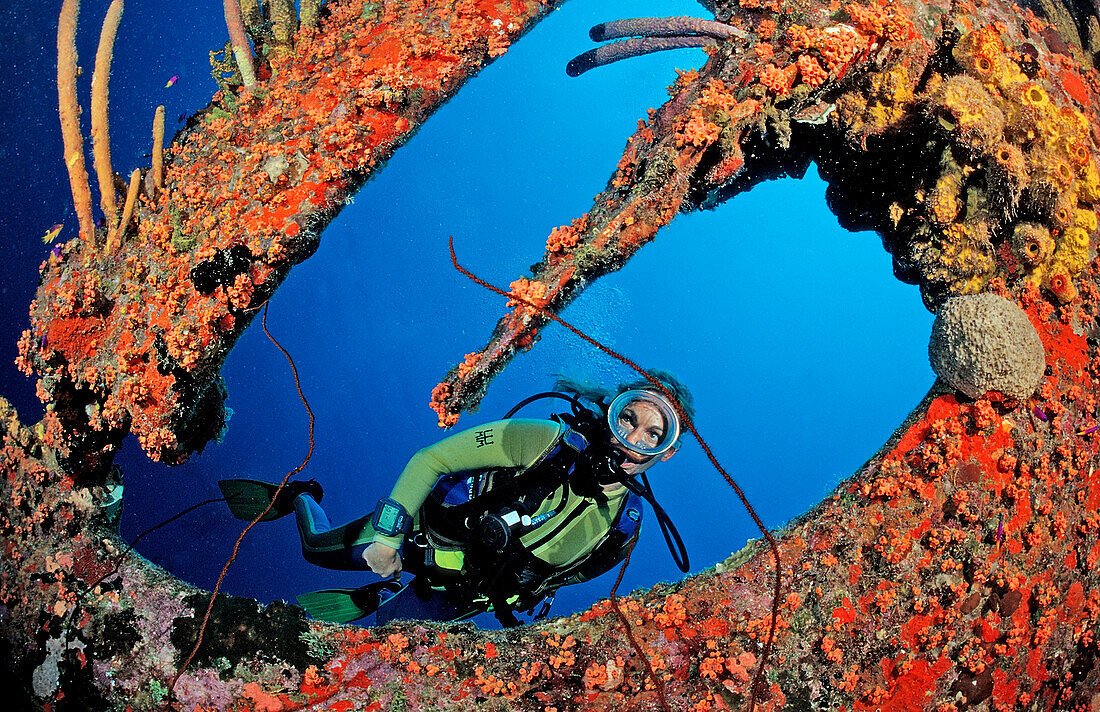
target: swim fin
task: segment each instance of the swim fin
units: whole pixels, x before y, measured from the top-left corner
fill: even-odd
[[[347,623],[357,620],[373,613],[384,603],[405,588],[401,584],[393,580],[384,580],[365,585],[357,589],[328,589],[303,594],[296,597],[298,602],[314,619],[340,623]]]
[[[266,509],[278,491],[279,495],[274,504],[260,521],[274,520],[293,512],[293,500],[298,494],[309,493],[319,502],[323,495],[320,485],[313,480],[288,482],[280,492],[278,484],[249,479],[225,479],[218,482],[220,488],[233,516],[244,521],[253,521]]]

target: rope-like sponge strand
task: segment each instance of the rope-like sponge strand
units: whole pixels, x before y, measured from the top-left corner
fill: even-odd
[[[172,691],[179,678],[194,658],[202,644],[205,631],[215,601],[228,570],[237,557],[243,539],[252,528],[267,515],[290,478],[303,470],[311,458],[314,448],[314,414],[303,393],[297,369],[289,353],[270,333],[266,325],[267,303],[265,301],[262,322],[263,332],[283,354],[289,363],[298,393],[309,417],[309,446],[307,454],[301,463],[285,475],[268,505],[259,515],[246,526],[235,541],[231,555],[224,565],[213,590],[194,646],[187,658],[173,677],[168,687],[168,700],[172,700]]]
[[[449,240],[451,261],[455,269],[479,285],[504,297],[524,304],[540,312],[548,318],[560,324],[585,341],[634,370],[648,381],[669,400],[676,410],[680,419],[700,445],[710,462],[732,488],[769,545],[775,564],[775,580],[768,634],[761,653],[761,660],[752,682],[749,708],[750,712],[754,711],[758,691],[765,666],[773,645],[782,589],[781,557],[777,544],[739,486],[720,464],[710,448],[695,428],[694,424],[677,399],[664,385],[635,363],[584,333],[547,308],[536,304],[519,295],[509,293],[477,277],[458,263],[454,247],[454,240],[452,235]]]
[[[667,700],[663,683],[654,671],[649,657],[633,634],[632,626],[620,607],[618,601],[617,590],[622,581],[635,545],[630,544],[616,580],[609,593],[609,599],[613,610],[623,627],[629,642],[644,664],[649,678],[654,685],[660,702],[665,712],[672,712]]]

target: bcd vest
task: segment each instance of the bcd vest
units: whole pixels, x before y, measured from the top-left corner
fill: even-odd
[[[467,580],[476,592],[491,599],[498,610],[505,600],[513,610],[528,610],[562,585],[588,580],[610,569],[625,556],[627,545],[638,536],[643,509],[639,495],[628,492],[606,534],[586,554],[562,566],[554,566],[535,556],[521,541],[521,537],[552,522],[552,513],[534,517],[542,502],[563,486],[565,497],[603,498],[597,487],[586,487],[583,452],[588,442],[574,430],[566,429],[540,460],[528,467],[457,472],[440,476],[419,512],[419,523],[411,538],[425,552],[425,575],[441,583],[458,578]],[[499,539],[487,543],[482,524],[486,515],[502,515],[507,522],[520,518],[505,547],[499,549]]]

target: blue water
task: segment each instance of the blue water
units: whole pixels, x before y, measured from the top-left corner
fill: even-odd
[[[329,227],[316,254],[294,270],[270,304],[269,328],[296,359],[304,391],[316,415],[316,449],[304,475],[325,485],[324,504],[336,524],[362,515],[386,494],[411,453],[443,436],[427,403],[433,385],[467,352],[480,349],[504,309],[503,300],[469,282],[450,268],[446,239],[453,234],[461,262],[486,279],[505,286],[540,259],[549,230],[583,214],[605,184],[639,118],[662,103],[676,70],[701,66],[706,56],[699,49],[652,55],[567,78],[566,60],[591,46],[586,30],[596,22],[626,16],[706,13],[687,0],[572,0],[481,73],[431,119]],[[771,528],[807,510],[874,452],[933,382],[925,351],[931,322],[916,288],[897,282],[877,235],[843,231],[824,203],[825,186],[812,168],[804,180],[772,181],[711,211],[680,216],[622,270],[593,284],[562,316],[644,366],[672,370],[695,392],[698,428]],[[0,8],[0,157],[8,168],[0,186],[1,280],[0,392],[14,402],[27,422],[41,414],[31,383],[10,365],[46,248],[37,238],[52,224],[64,220],[67,238],[75,233],[56,120],[54,9]],[[216,480],[230,475],[278,480],[306,455],[306,419],[286,363],[255,323],[243,336],[223,369],[234,414],[224,440],[176,469],[149,462],[130,438],[118,460],[125,474],[126,495],[122,534],[131,537],[191,504],[217,495]],[[220,2],[181,15],[178,2],[132,3],[123,19],[112,82],[112,144],[117,172],[146,164],[153,108],[165,102],[169,119],[204,106],[213,90],[206,54],[225,40]],[[697,444],[688,443],[676,457],[650,472],[655,491],[687,542],[694,572],[720,561],[759,533]],[[316,588],[362,585],[374,575],[322,570],[302,561],[293,524],[288,518],[253,529],[225,581],[225,591],[271,601]],[[591,374],[613,383],[631,376],[622,367],[554,324],[492,384],[479,412],[462,416],[460,429],[499,417],[521,398],[550,387],[558,370]],[[212,586],[242,525],[214,504],[145,539],[139,549],[148,558],[199,586]],[[620,592],[680,577],[650,514]],[[614,575],[560,591],[554,612],[578,611],[608,592]],[[98,25],[108,2],[84,0],[79,52],[89,81]],[[523,414],[536,416],[550,412],[537,404]]]

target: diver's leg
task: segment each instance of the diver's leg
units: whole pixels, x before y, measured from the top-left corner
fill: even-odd
[[[370,570],[363,558],[363,552],[372,541],[375,533],[370,523],[371,515],[365,516],[338,527],[332,527],[324,510],[310,495],[306,494],[294,498],[294,510],[301,539],[303,556],[310,563],[327,568],[345,570]]]

